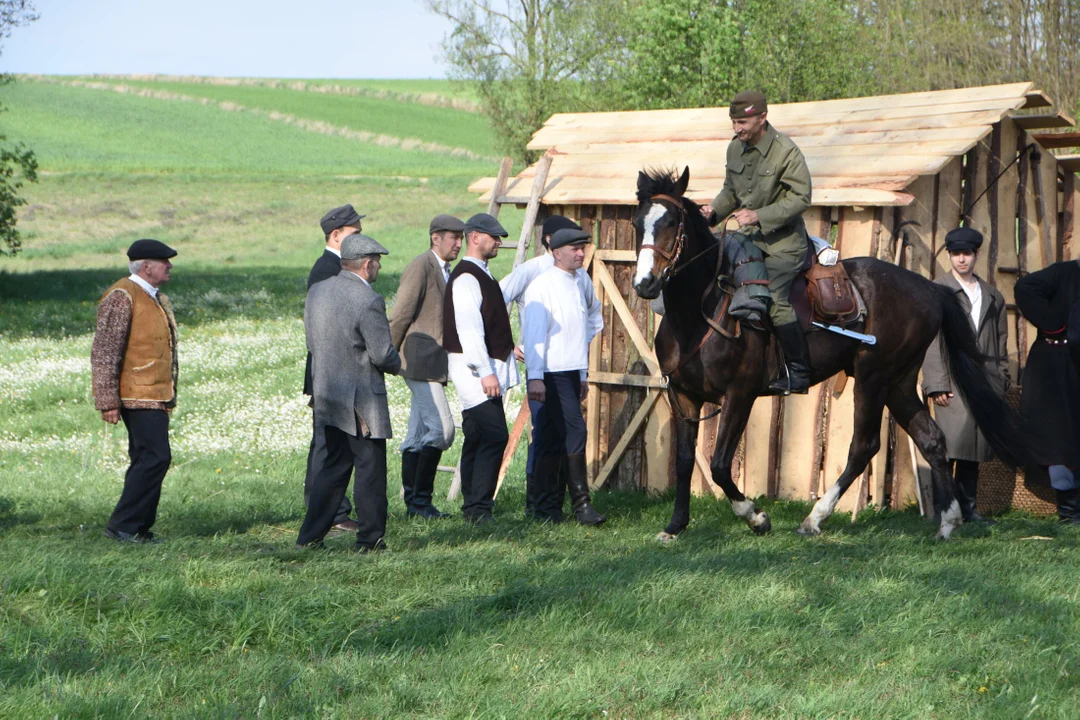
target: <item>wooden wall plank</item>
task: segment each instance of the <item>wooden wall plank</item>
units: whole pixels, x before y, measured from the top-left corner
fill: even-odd
[[[960,226],[963,198],[962,180],[963,176],[963,158],[957,156],[947,164],[938,175],[937,190],[938,194],[935,218],[934,243],[935,262],[933,278],[940,278],[951,271],[951,265],[944,244],[945,235],[951,230]]]
[[[911,204],[901,210],[902,230],[906,247],[904,253],[908,259],[906,264],[907,268],[925,277],[932,277],[935,223],[934,216],[936,193],[935,194],[936,178],[932,176],[925,176],[918,179],[910,185],[908,191],[916,198]]]
[[[1080,183],[1077,183],[1077,175],[1070,171],[1063,171],[1063,199],[1060,229],[1062,256],[1062,260],[1080,259],[1080,207],[1077,202],[1080,198]]]
[[[757,399],[752,410],[744,435],[743,479],[745,484],[743,491],[747,497],[756,497],[767,494],[770,471],[770,447],[773,430],[773,404],[781,400],[776,397],[762,397]]]
[[[783,499],[808,500],[808,490],[815,483],[820,469],[814,465],[814,459],[820,451],[821,438],[816,434],[820,424],[817,416],[820,406],[820,397],[824,391],[824,383],[811,388],[808,395],[793,395],[783,399],[784,406],[780,431],[780,448],[777,496]]]

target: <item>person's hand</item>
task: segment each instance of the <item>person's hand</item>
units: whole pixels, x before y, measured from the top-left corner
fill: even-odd
[[[501,388],[498,380],[493,373],[482,378],[481,379],[482,388],[486,396],[490,398],[496,398],[501,396]]]
[[[102,410],[101,413],[102,419],[107,423],[115,425],[120,421],[120,409],[111,409],[109,410]]]
[[[702,215],[707,221],[711,222],[714,214],[714,210],[712,206],[708,205],[703,205],[698,208]]]
[[[580,383],[579,397],[581,401],[584,401],[587,397],[589,390],[589,386],[587,380],[582,380]]]
[[[524,362],[525,360],[523,349],[521,346],[515,346],[513,353],[515,358],[520,362]]]
[[[948,407],[950,403],[948,399],[955,395],[951,392],[942,392],[938,393],[935,393],[930,396],[933,402],[940,407]]]
[[[546,399],[546,387],[544,381],[541,379],[528,380],[527,387],[529,400],[537,402],[544,403]]]
[[[734,212],[732,216],[741,226],[759,225],[759,217],[755,210],[748,209],[741,209]]]

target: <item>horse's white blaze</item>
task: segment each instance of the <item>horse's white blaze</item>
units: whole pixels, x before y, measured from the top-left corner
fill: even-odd
[[[657,223],[667,212],[666,208],[658,203],[654,203],[646,215],[643,221],[644,236],[641,245],[655,244],[655,227]],[[654,250],[646,248],[639,253],[633,285],[638,285],[651,274],[654,261]]]
[[[832,514],[839,499],[840,495],[839,485],[834,483],[828,490],[815,504],[810,514],[804,521],[802,525],[805,528],[816,530],[820,530],[820,524]]]
[[[938,537],[942,539],[948,539],[954,530],[962,524],[962,514],[958,503],[955,499],[948,509],[942,514]]]

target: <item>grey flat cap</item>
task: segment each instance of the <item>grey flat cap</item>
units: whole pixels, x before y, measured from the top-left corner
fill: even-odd
[[[320,221],[320,225],[325,235],[329,235],[332,231],[348,225],[359,225],[361,219],[366,216],[358,214],[350,203],[349,204],[333,209],[327,212]]]
[[[465,222],[464,229],[465,233],[477,231],[498,237],[505,237],[509,234],[498,221],[492,216],[486,213],[480,213],[471,217]]]
[[[431,222],[429,228],[429,233],[442,232],[463,232],[465,228],[465,223],[457,217],[447,214],[441,214],[434,217]]]
[[[362,258],[371,255],[386,255],[390,252],[374,239],[366,235],[355,233],[348,236],[342,240],[341,249],[341,258],[344,260],[353,260]]]
[[[552,236],[549,245],[552,250],[568,245],[573,245],[584,244],[592,242],[591,234],[582,230],[577,230],[570,228],[565,228],[556,231]]]

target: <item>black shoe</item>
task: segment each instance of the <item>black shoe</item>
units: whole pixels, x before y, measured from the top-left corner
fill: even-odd
[[[587,480],[585,456],[580,454],[579,455],[565,456],[567,467],[567,482],[570,492],[571,500],[577,521],[581,524],[593,526],[602,524],[606,521],[606,517],[595,510],[591,504]]]
[[[297,543],[295,547],[298,550],[310,550],[308,551],[322,550],[326,549],[322,539],[318,540],[314,540],[304,544]]]
[[[128,542],[138,544],[157,544],[163,542],[151,532],[128,533],[123,531],[115,530],[107,527],[103,534],[109,539],[120,542]]]
[[[356,543],[353,548],[353,551],[359,554],[366,554],[387,551],[388,548],[385,542],[381,538],[379,540],[373,543]]]
[[[1080,509],[1078,509],[1078,500],[1080,500],[1080,489],[1074,489],[1065,491],[1059,490],[1056,491],[1059,521],[1064,524],[1075,525],[1080,525]]]
[[[485,526],[494,523],[494,518],[492,514],[487,512],[481,512],[483,513],[467,514],[463,514],[463,518],[468,522],[476,526]]]
[[[361,528],[356,520],[348,519],[332,525],[331,531],[344,532],[356,532]]]
[[[442,454],[440,449],[432,447],[425,447],[415,453],[409,453],[416,456],[413,491],[411,500],[406,496],[407,516],[429,519],[443,519],[451,516],[438,510],[433,504],[434,484]]]
[[[775,333],[782,350],[786,369],[781,368],[776,378],[770,384],[766,395],[807,394],[810,386],[810,356],[806,335],[800,323],[796,321],[775,328]]]
[[[407,509],[406,513],[407,517],[416,517],[424,519],[444,519],[452,517],[450,514],[442,512],[432,505],[426,507],[414,509]]]

